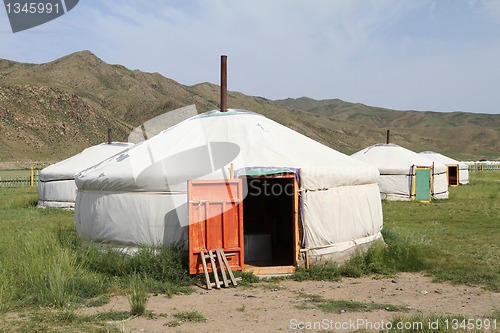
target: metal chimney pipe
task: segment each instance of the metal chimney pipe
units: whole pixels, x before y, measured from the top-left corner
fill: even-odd
[[[221,92],[220,99],[220,111],[222,112],[226,112],[227,110],[227,56],[225,55],[221,55],[221,81],[220,94]]]
[[[386,144],[389,144],[390,142],[390,130],[387,130],[386,139]]]
[[[110,144],[112,143],[112,129],[110,128],[108,128],[108,139],[107,143]]]

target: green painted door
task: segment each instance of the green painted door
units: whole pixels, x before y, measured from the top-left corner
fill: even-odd
[[[423,169],[417,168],[416,171],[416,200],[421,201],[431,201],[431,170],[422,168]]]

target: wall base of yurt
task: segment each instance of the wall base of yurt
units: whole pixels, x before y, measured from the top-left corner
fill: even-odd
[[[52,201],[45,200],[38,200],[38,202],[37,207],[42,208],[61,208],[65,209],[74,210],[75,204],[75,202]]]
[[[305,249],[301,250],[301,259],[298,263],[298,266],[307,266],[306,262],[312,264],[322,262],[334,262],[341,264],[349,260],[354,254],[366,252],[376,241],[384,241],[381,232],[380,232],[375,235],[352,241],[334,245],[330,247],[321,249]]]

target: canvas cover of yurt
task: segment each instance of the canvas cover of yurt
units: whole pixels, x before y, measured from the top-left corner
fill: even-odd
[[[249,111],[232,109],[226,112],[213,111],[194,116],[127,150],[79,174],[76,178],[78,190],[75,212],[75,223],[78,234],[85,239],[97,242],[131,246],[144,245],[171,245],[184,248],[193,243],[191,229],[197,221],[193,219],[194,214],[208,214],[211,224],[198,235],[210,247],[224,246],[224,242],[234,238],[237,226],[226,227],[220,235],[212,235],[224,219],[243,214],[243,223],[244,255],[245,261],[266,262],[270,265],[295,265],[301,257],[316,258],[333,255],[342,256],[358,246],[365,246],[380,238],[383,220],[379,193],[377,169],[332,149],[263,116]],[[199,191],[191,182],[198,182],[210,189],[211,183],[219,179],[243,183],[243,198],[238,205],[218,202],[216,189],[204,199],[193,198]],[[215,213],[205,213],[217,207]]]
[[[469,175],[468,166],[466,163],[460,162],[449,157],[436,152],[430,151],[426,151],[418,153],[432,160],[437,163],[445,164],[447,168],[447,174],[448,184],[451,186],[455,186],[461,184],[469,184]]]
[[[358,159],[376,167],[380,173],[379,182],[381,198],[389,200],[411,200],[428,201],[432,199],[447,199],[449,194],[448,189],[448,184],[446,176],[446,168],[444,164],[436,163],[424,156],[398,145],[389,143],[372,145],[355,153],[351,157]]]
[[[87,148],[81,152],[64,160],[60,161],[45,168],[40,171],[40,179],[38,189],[38,205],[42,207],[73,208],[75,204],[76,192],[75,176],[81,171],[98,163],[133,145],[128,143],[113,142],[111,143],[104,143]]]

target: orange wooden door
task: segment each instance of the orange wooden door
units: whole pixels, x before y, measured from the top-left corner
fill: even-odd
[[[228,262],[232,270],[242,270],[244,266],[243,208],[242,187],[242,179],[231,179],[229,180],[194,180],[188,181],[189,242],[189,256],[190,274],[198,274],[203,273],[199,252],[218,249],[223,249],[226,254]]]

